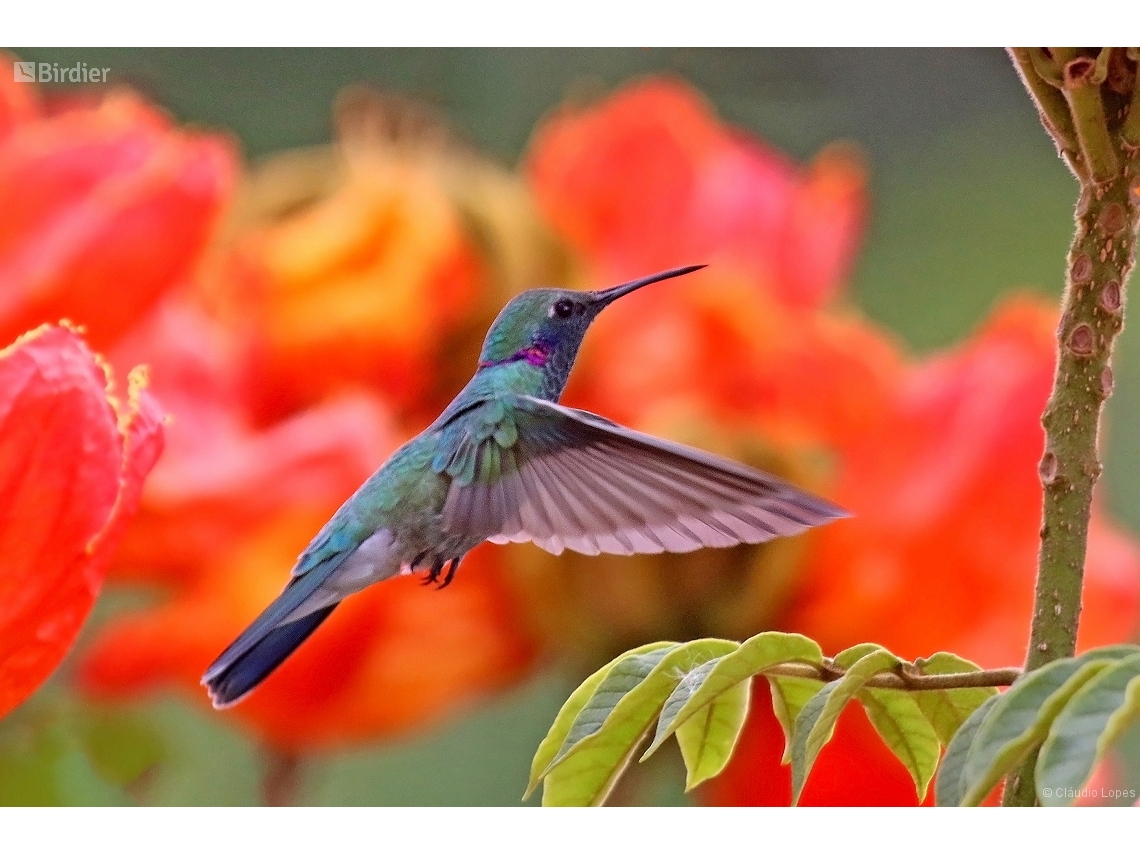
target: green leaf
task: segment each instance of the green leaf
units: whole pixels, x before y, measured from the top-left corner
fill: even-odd
[[[602,680],[594,694],[581,709],[561,749],[542,775],[544,782],[543,805],[594,805],[603,803],[647,729],[669,695],[687,672],[708,659],[718,657],[737,648],[738,643],[717,639],[704,639],[619,660]]]
[[[791,759],[791,746],[795,721],[806,702],[816,694],[820,687],[820,681],[808,678],[767,675],[771,690],[773,710],[784,732],[785,742],[781,763],[786,765]]]
[[[992,695],[970,714],[957,730],[948,744],[939,769],[935,787],[935,803],[939,806],[959,806],[965,795],[965,785],[963,773],[969,752],[984,720],[994,705],[999,699],[1001,695]]]
[[[530,796],[542,779],[543,774],[553,761],[566,739],[579,714],[593,696],[596,690],[615,665],[624,659],[664,648],[671,648],[677,645],[673,642],[656,642],[630,650],[608,663],[588,677],[570,696],[559,711],[546,736],[540,744],[532,761],[531,772],[524,800]]]
[[[977,687],[956,689],[919,691],[911,694],[936,733],[942,745],[949,745],[955,734],[971,714],[989,698],[999,693],[997,687]],[[918,663],[922,673],[930,675],[971,672],[981,670],[976,664],[950,653],[940,652]]]
[[[1035,779],[1039,797],[1043,805],[1056,806],[1071,803],[1076,793],[1087,780],[1094,766],[1116,737],[1140,715],[1140,654],[1135,654],[1107,667],[1080,688],[1054,721],[1048,737],[1044,741],[1036,766]]]
[[[747,640],[731,652],[721,657],[705,672],[695,669],[690,679],[683,680],[666,702],[659,718],[654,740],[643,756],[643,760],[653,753],[669,736],[700,708],[735,685],[775,665],[794,662],[822,663],[822,652],[818,644],[802,635],[777,632],[763,632]]]
[[[887,650],[875,646],[871,651],[849,666],[845,675],[839,680],[826,684],[803,707],[796,719],[793,734],[791,756],[793,793],[792,804],[797,804],[808,774],[820,751],[833,734],[835,723],[846,704],[874,674],[891,670],[900,660]]]
[[[557,754],[545,771],[544,774],[572,753],[582,741],[600,731],[617,704],[654,672],[668,653],[676,651],[680,646],[674,645],[619,659],[605,676],[594,692],[579,712]]]
[[[880,644],[869,642],[858,644],[846,649],[835,656],[832,661],[837,665],[845,669],[849,668],[857,662],[874,652],[885,649]]]
[[[925,799],[928,787],[937,768],[941,750],[939,738],[911,693],[901,690],[864,688],[857,694],[875,730],[910,773],[920,802]]]
[[[720,773],[728,763],[747,717],[750,700],[751,678],[737,683],[689,717],[676,731],[676,737],[687,769],[686,792]]]
[[[1046,737],[1051,724],[1076,691],[1113,661],[1135,651],[1132,647],[1118,646],[1092,651],[1074,659],[1057,660],[1023,676],[1006,692],[1000,696],[976,736],[962,775],[966,790],[962,804],[978,805],[1009,770],[1021,761]]]
[[[713,669],[723,657],[719,657],[705,662],[685,674],[665,702],[659,715],[654,741],[641,757],[639,763],[647,760],[677,727],[669,728],[687,702],[700,687]]]

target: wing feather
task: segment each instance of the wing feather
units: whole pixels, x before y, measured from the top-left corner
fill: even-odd
[[[847,515],[845,511],[768,474],[700,450],[629,430],[591,414],[527,396],[517,396],[501,410],[512,429],[492,427],[483,439],[478,461],[494,461],[472,480],[454,479],[443,512],[448,530],[477,533],[496,543],[531,541],[556,555],[566,548],[587,554],[624,554],[690,551],[704,547],[764,542],[778,536],[788,536]]]

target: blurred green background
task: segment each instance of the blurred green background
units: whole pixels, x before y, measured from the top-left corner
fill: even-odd
[[[854,141],[866,155],[871,173],[871,222],[854,275],[851,299],[918,353],[955,342],[979,323],[1000,295],[1021,288],[1059,296],[1077,186],[1058,158],[1005,55],[1001,50],[597,49],[9,49],[23,60],[109,67],[111,82],[127,83],[170,110],[179,120],[229,130],[241,140],[247,158],[331,139],[330,105],[346,84],[368,83],[428,100],[448,115],[477,146],[511,166],[517,162],[537,121],[569,93],[602,92],[636,76],[667,71],[693,83],[716,105],[722,116],[803,161],[836,139]],[[92,709],[68,694],[65,665],[52,681],[0,726],[0,804],[257,804],[264,762],[251,742],[213,716],[166,697],[124,707]],[[453,723],[400,743],[311,759],[300,772],[300,802],[333,805],[518,805],[531,756],[573,682],[550,675],[483,705]],[[1118,346],[1115,393],[1109,404],[1104,488],[1114,517],[1140,532],[1140,399],[1140,340],[1126,333]],[[666,759],[640,780],[634,801],[683,804],[680,763]],[[123,599],[103,598],[91,625]]]

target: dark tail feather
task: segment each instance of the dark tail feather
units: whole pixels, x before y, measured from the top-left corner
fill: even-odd
[[[218,670],[218,665],[228,652],[222,654],[217,663],[211,667],[203,681],[215,708],[222,709],[237,702],[258,685],[271,673],[324,621],[338,604],[334,603],[296,620],[276,627],[238,656]]]

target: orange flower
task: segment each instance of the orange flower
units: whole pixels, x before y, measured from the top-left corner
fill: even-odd
[[[0,341],[9,341],[25,329],[66,317],[84,326],[94,347],[107,347],[170,288],[184,278],[200,255],[232,182],[233,157],[230,145],[220,138],[177,132],[164,117],[129,94],[111,94],[95,105],[45,115],[36,109],[33,86],[7,84],[0,92]]]
[[[416,105],[355,88],[337,100],[338,141],[334,146],[282,154],[255,172],[237,208],[238,214],[222,267],[206,283],[216,315],[240,336],[245,352],[249,402],[259,423],[268,423],[343,389],[366,386],[382,393],[408,423],[427,424],[474,369],[483,335],[499,308],[515,290],[565,275],[565,258],[540,223],[521,180],[466,148],[437,116]]]
[[[144,374],[132,373],[129,382],[129,403],[125,413],[112,393],[110,373],[70,328],[41,326],[0,351],[0,717],[25,700],[54,669],[71,646],[100,589],[105,572],[126,525],[135,511],[142,483],[162,449],[162,415],[153,399],[143,391]]]
[[[433,361],[442,343],[483,288],[481,266],[453,206],[435,181],[409,163],[349,159],[343,182],[334,193],[294,214],[258,224],[240,236],[224,280],[225,316],[248,334],[255,397],[263,419],[278,418],[350,384],[370,384],[403,406],[431,394]]]
[[[590,261],[602,282],[689,263],[710,263],[721,269],[741,267],[762,286],[793,306],[817,306],[834,293],[856,250],[864,218],[864,173],[855,155],[845,148],[828,149],[804,172],[779,153],[719,123],[703,99],[679,82],[653,79],[624,88],[595,107],[564,107],[535,133],[526,168],[541,207],[559,233]]]

